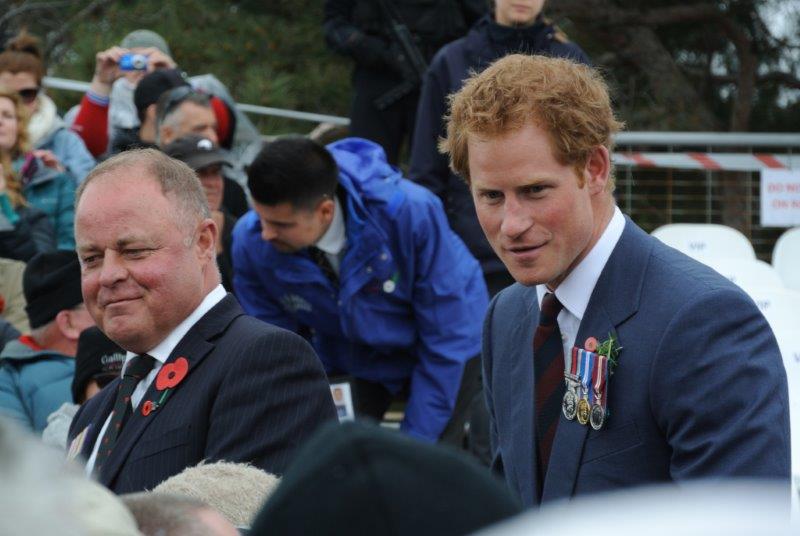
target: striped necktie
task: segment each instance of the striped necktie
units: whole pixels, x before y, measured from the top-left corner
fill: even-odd
[[[559,419],[562,400],[565,390],[563,373],[564,369],[564,360],[561,334],[557,321],[557,317],[563,306],[553,293],[547,293],[542,300],[539,322],[534,335],[533,345],[535,389],[535,430],[536,442],[539,454],[539,483],[541,488],[546,475],[553,442]]]
[[[131,397],[138,383],[150,373],[155,363],[154,358],[146,354],[142,354],[134,357],[127,365],[118,389],[117,397],[111,415],[111,419],[102,438],[94,466],[94,471],[99,471],[113,450],[122,428],[132,413]]]

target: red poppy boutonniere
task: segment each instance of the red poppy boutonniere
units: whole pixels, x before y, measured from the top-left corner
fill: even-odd
[[[156,390],[162,391],[176,387],[185,377],[188,372],[189,365],[188,360],[184,357],[178,357],[173,363],[165,364],[161,369],[156,378]]]
[[[141,411],[143,416],[147,416],[165,403],[173,389],[179,385],[187,375],[189,368],[189,361],[184,357],[178,357],[174,362],[163,365],[158,374],[155,381],[156,390],[162,393],[160,399],[157,401],[148,400],[143,403]]]

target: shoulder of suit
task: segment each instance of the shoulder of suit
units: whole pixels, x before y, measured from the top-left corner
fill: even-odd
[[[493,305],[494,315],[502,317],[508,314],[513,314],[528,311],[534,300],[536,300],[536,291],[535,287],[524,286],[518,282],[500,291],[493,300]]]

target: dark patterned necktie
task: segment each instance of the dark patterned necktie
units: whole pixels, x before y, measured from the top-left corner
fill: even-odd
[[[155,359],[145,353],[134,357],[127,366],[120,384],[109,424],[101,440],[94,466],[94,471],[98,472],[111,453],[122,428],[132,413],[131,396],[139,382],[147,376],[155,364]]]
[[[325,252],[315,246],[309,246],[308,248],[309,254],[314,262],[318,265],[325,276],[334,286],[338,286],[338,276]]]
[[[553,293],[547,293],[542,300],[539,322],[533,339],[535,392],[535,429],[536,441],[539,454],[539,483],[541,489],[546,473],[552,446],[561,411],[562,399],[565,391],[564,380],[564,360],[561,333],[556,319],[563,306]]]

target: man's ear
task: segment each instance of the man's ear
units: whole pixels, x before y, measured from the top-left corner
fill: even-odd
[[[77,341],[80,335],[81,330],[75,327],[72,321],[72,310],[60,310],[55,317],[55,321],[62,336],[70,340]]]
[[[319,204],[316,209],[320,215],[323,221],[326,225],[332,222],[335,210],[335,203],[333,199],[326,197]]]
[[[591,194],[593,194],[605,191],[609,178],[611,168],[610,155],[608,149],[603,146],[595,146],[592,150],[584,168],[584,180]]]
[[[219,238],[219,231],[217,226],[212,218],[207,218],[198,223],[197,239],[195,243],[198,259],[214,261],[216,258],[216,243]]]
[[[162,125],[158,127],[158,138],[160,146],[163,146],[173,141],[173,135],[174,133],[172,127],[166,125]]]

